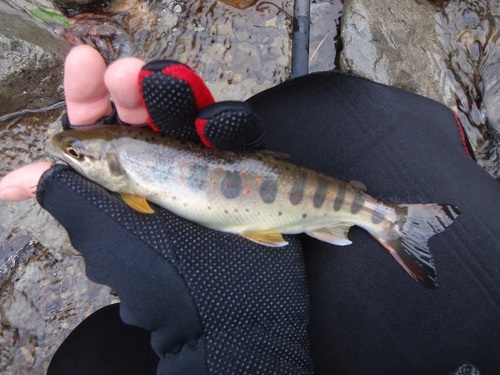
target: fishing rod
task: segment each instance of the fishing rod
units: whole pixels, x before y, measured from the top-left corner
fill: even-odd
[[[294,0],[293,19],[292,51],[291,74],[290,78],[293,78],[308,74],[309,70],[309,45],[310,23],[310,0]]]

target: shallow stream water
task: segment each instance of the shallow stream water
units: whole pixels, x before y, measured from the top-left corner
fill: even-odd
[[[465,129],[474,149],[478,162],[500,182],[500,3],[496,0],[456,0],[437,2],[439,11],[436,15],[436,28],[441,39],[443,47],[447,53],[447,75],[452,84],[452,90],[456,99],[457,113]]]

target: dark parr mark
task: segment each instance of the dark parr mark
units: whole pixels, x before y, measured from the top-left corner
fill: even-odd
[[[304,194],[305,185],[307,178],[307,174],[305,173],[306,172],[298,171],[296,176],[295,176],[290,194],[289,199],[292,205],[296,205],[300,203],[302,199]]]
[[[315,208],[319,208],[324,204],[326,197],[328,187],[328,183],[326,179],[322,176],[318,176],[318,185],[316,191],[314,195],[313,202]]]
[[[232,199],[236,198],[239,194],[241,189],[241,177],[239,173],[233,172],[227,172],[221,183],[220,188],[221,192],[224,197],[228,199]]]
[[[378,224],[383,220],[385,219],[385,214],[377,209],[375,209],[372,214],[371,220],[373,224]]]
[[[269,204],[275,201],[277,195],[277,191],[278,187],[276,179],[270,180],[272,179],[267,179],[262,182],[259,191],[260,196],[264,203],[268,203]]]
[[[351,213],[354,214],[358,213],[362,208],[365,200],[364,196],[359,192],[356,191],[351,207]]]
[[[335,211],[339,211],[341,208],[345,199],[346,187],[344,182],[340,182],[338,186],[338,192],[336,197],[334,201],[334,209]]]

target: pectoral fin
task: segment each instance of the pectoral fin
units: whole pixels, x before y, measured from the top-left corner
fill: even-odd
[[[284,240],[282,236],[279,232],[271,231],[261,231],[259,232],[247,232],[241,233],[241,236],[249,240],[257,243],[263,245],[273,247],[281,247],[285,246],[289,243]]]
[[[352,242],[347,238],[347,234],[350,228],[354,224],[350,223],[341,223],[331,227],[322,228],[312,231],[305,232],[310,236],[322,241],[330,243],[336,245],[343,246],[352,244]]]
[[[121,193],[121,196],[124,201],[128,206],[137,211],[143,213],[150,214],[154,213],[154,211],[150,206],[144,197],[139,196],[137,195],[126,193]]]

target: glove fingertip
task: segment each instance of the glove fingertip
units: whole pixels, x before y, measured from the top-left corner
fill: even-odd
[[[258,117],[247,103],[234,101],[217,102],[201,111],[196,122],[196,128],[198,135],[206,146],[225,150],[236,151],[252,149],[260,149],[264,148],[264,131],[261,125]]]
[[[148,124],[156,131],[160,131],[166,135],[185,140],[199,140],[193,124],[200,109],[214,102],[213,96],[201,78],[189,67],[177,61],[163,60],[150,62],[143,67],[139,75],[139,87],[145,107],[149,112]]]

